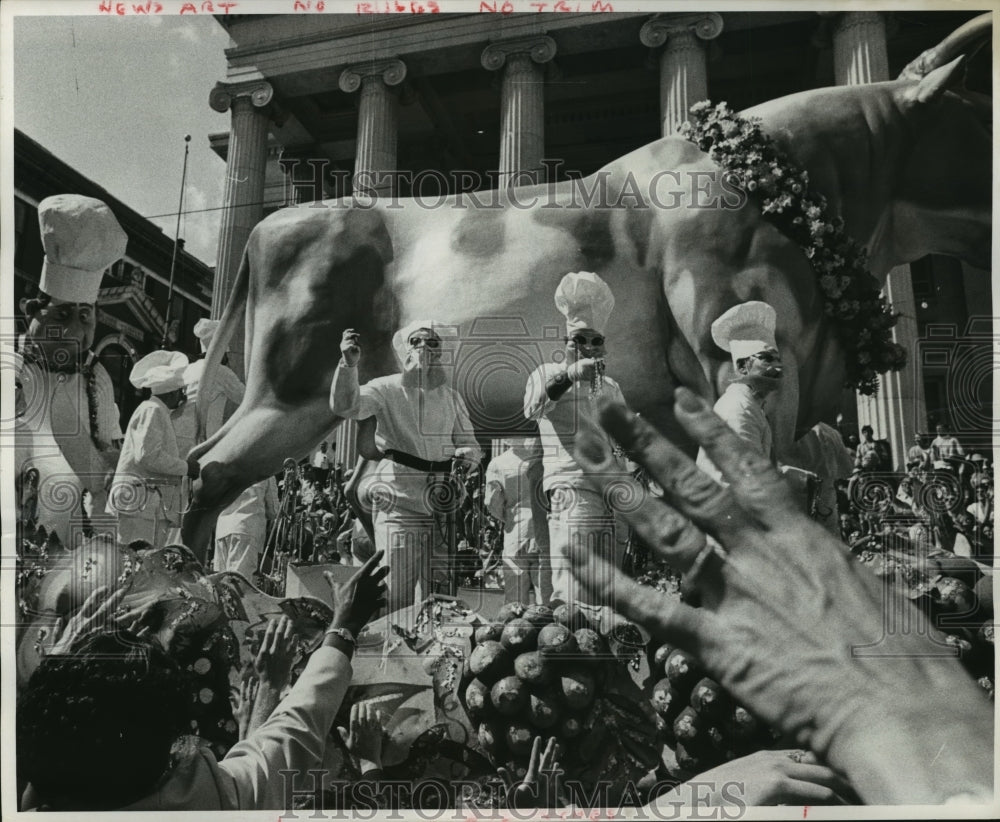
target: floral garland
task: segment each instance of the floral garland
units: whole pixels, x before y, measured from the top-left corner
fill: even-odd
[[[738,176],[747,192],[756,197],[767,220],[802,247],[813,268],[824,299],[824,312],[834,325],[846,356],[846,386],[866,395],[878,392],[878,375],[890,370],[900,370],[907,361],[906,349],[891,340],[891,330],[899,317],[881,294],[878,281],[867,269],[867,250],[846,234],[842,217],[829,218],[826,198],[808,190],[808,172],[795,166],[760,129],[760,119],[740,117],[724,102],[714,105],[704,100],[691,107],[691,122],[683,125],[680,133],[696,145],[722,167]]]

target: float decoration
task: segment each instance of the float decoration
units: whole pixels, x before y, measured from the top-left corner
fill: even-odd
[[[809,190],[809,172],[796,166],[760,128],[760,119],[739,116],[724,101],[714,106],[705,100],[690,107],[691,122],[682,124],[681,134],[739,180],[739,186],[759,203],[763,216],[802,248],[813,269],[824,303],[824,313],[833,325],[845,354],[846,375],[845,386],[867,395],[877,393],[880,373],[900,370],[906,363],[906,349],[892,341],[891,331],[899,317],[882,294],[877,280],[867,269],[867,250],[846,234],[842,217],[830,217],[826,197]]]

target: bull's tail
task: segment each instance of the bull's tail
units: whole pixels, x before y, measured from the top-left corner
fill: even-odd
[[[200,380],[200,386],[211,386],[238,323],[245,320],[245,311],[248,299],[250,269],[248,255],[245,247],[234,285],[220,321],[220,325],[212,338],[205,356],[205,364]],[[217,437],[206,441],[207,419],[207,404],[198,402],[196,406],[197,416],[197,437],[198,443],[189,454],[189,458],[197,460],[200,456],[208,451]]]

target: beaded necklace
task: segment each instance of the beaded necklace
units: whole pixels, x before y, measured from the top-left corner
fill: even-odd
[[[26,363],[35,364],[43,374],[55,373],[59,374],[74,373],[78,372],[84,377],[88,407],[88,416],[90,437],[94,445],[99,451],[105,449],[106,445],[100,437],[96,379],[96,371],[97,359],[93,351],[88,351],[83,363],[73,370],[53,368],[30,344],[22,353]]]

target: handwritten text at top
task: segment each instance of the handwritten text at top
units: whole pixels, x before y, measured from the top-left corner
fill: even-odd
[[[157,0],[146,0],[142,2],[125,2],[121,0],[98,0],[98,13],[119,16],[134,15],[183,14],[218,14],[227,15],[241,4],[235,0],[202,0],[198,2],[161,2]],[[506,14],[529,12],[613,12],[613,4],[607,0],[480,0],[478,12]],[[354,10],[356,14],[383,14],[390,13],[433,14],[442,12],[438,0],[364,0],[355,4]],[[334,12],[342,8],[326,0],[288,0],[291,12]]]
[[[165,13],[190,14],[219,14],[228,15],[231,10],[238,7],[239,3],[232,0],[225,2],[221,0],[201,0],[201,2],[178,2],[165,4],[156,0],[146,0],[146,2],[122,2],[115,0],[99,0],[98,7],[98,12],[102,14],[111,14],[119,16],[134,15],[156,15]]]

